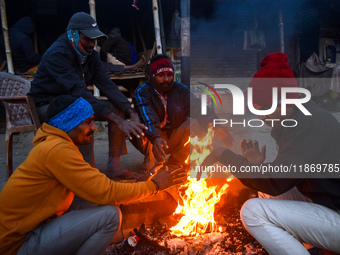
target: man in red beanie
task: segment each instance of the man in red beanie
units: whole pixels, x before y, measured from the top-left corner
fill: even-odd
[[[269,163],[264,163],[266,154],[265,146],[260,150],[257,142],[243,139],[240,144],[242,156],[234,153],[228,149],[220,148],[213,151],[205,160],[202,165],[209,166],[218,161],[226,165],[235,166],[237,171],[233,172],[234,177],[240,178],[242,183],[248,187],[259,191],[260,198],[254,198],[247,201],[241,209],[241,219],[247,229],[264,247],[271,254],[309,254],[302,242],[324,249],[340,253],[340,181],[337,174],[331,176],[332,172],[339,173],[340,161],[340,125],[333,115],[312,102],[305,103],[304,106],[311,115],[306,115],[294,105],[287,105],[286,115],[281,114],[281,89],[285,87],[297,87],[297,82],[287,62],[287,55],[280,53],[272,53],[264,58],[261,64],[261,68],[255,75],[249,86],[253,91],[253,106],[259,110],[265,110],[272,107],[272,88],[278,88],[278,94],[277,105],[273,105],[275,110],[267,116],[259,116],[263,120],[275,119],[271,135],[276,141],[279,148],[276,159]],[[279,125],[283,119],[292,119],[298,124],[291,127]],[[242,171],[242,169],[263,169],[255,173]],[[298,99],[298,94],[292,93],[286,97]],[[320,172],[315,168],[319,166],[324,166]],[[262,197],[273,198],[277,199],[266,199]]]
[[[199,99],[193,95],[187,86],[179,82],[174,82],[174,68],[172,63],[168,56],[163,54],[154,55],[150,60],[150,64],[147,68],[147,78],[146,82],[138,87],[133,94],[133,103],[138,113],[143,124],[148,128],[145,132],[145,136],[140,139],[133,139],[132,142],[137,149],[145,155],[144,166],[144,171],[148,170],[154,166],[156,162],[163,163],[167,160],[167,164],[172,165],[189,165],[188,158],[190,151],[190,144],[189,140],[190,132],[190,118],[196,118],[204,130],[214,118],[214,113],[210,110],[209,114],[205,115],[200,114],[201,104]],[[232,145],[233,140],[225,128],[215,128],[215,134],[221,138],[228,147]],[[167,159],[167,154],[171,155]]]

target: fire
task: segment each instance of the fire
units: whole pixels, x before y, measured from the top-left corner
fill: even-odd
[[[194,178],[188,178],[188,183],[180,187],[180,190],[185,190],[185,194],[180,194],[183,204],[179,204],[174,214],[183,215],[177,225],[171,228],[170,229],[172,234],[178,236],[186,236],[204,234],[207,230],[212,231],[220,231],[214,219],[214,211],[215,205],[220,199],[222,195],[226,192],[229,185],[227,183],[220,187],[214,186],[208,187],[207,183],[204,178],[198,181]],[[212,149],[212,144],[214,133],[212,127],[210,127],[206,136],[202,138],[195,137],[190,139],[192,150],[190,157],[186,160],[190,160],[191,176],[196,176],[195,167],[200,165]],[[209,176],[201,176],[205,178]]]

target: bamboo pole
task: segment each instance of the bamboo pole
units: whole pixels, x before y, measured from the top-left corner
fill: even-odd
[[[158,8],[158,4],[157,0],[152,0],[153,7],[154,25],[155,34],[156,42],[157,48],[156,46],[157,52],[157,54],[162,54],[162,48],[160,32],[160,26],[159,17]]]
[[[96,13],[95,4],[95,0],[89,0],[90,15],[96,20]]]
[[[95,4],[95,0],[89,0],[89,4],[90,14],[96,21],[96,13]],[[100,97],[100,93],[99,89],[95,86],[94,85],[94,90],[93,92],[95,97]],[[98,52],[97,44],[95,47]]]
[[[12,55],[10,45],[9,37],[7,20],[6,9],[6,5],[5,0],[1,0],[0,3],[1,15],[2,29],[4,37],[5,48],[6,54],[7,63],[8,71],[9,73],[14,74],[14,70],[13,66]]]

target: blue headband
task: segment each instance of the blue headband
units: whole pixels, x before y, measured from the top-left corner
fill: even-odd
[[[76,100],[76,101],[59,113],[51,118],[48,123],[50,125],[62,130],[67,133],[92,116],[94,113],[92,106],[84,99],[80,97],[80,98]]]

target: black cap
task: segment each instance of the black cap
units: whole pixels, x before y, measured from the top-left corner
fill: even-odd
[[[97,39],[95,38],[103,37],[107,38],[107,37],[104,33],[100,31],[97,23],[94,18],[90,15],[86,13],[82,12],[78,12],[73,15],[70,20],[67,27],[67,31],[71,29],[74,30],[78,30],[86,36],[92,39]]]

